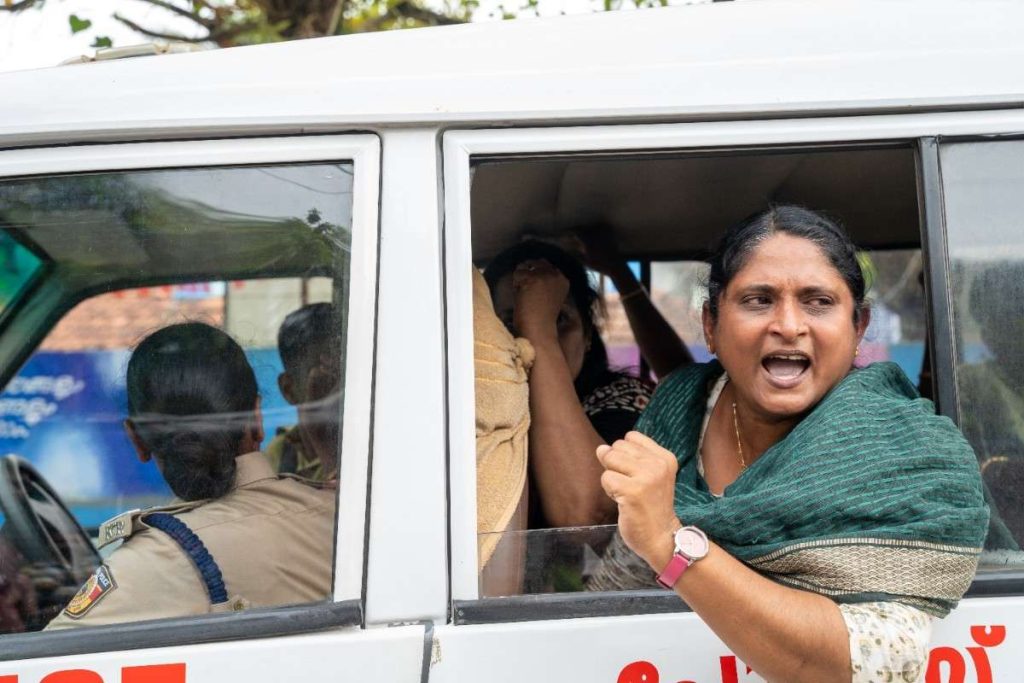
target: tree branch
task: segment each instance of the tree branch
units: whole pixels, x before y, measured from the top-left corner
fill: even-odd
[[[343,15],[346,2],[343,0],[336,0],[335,4],[330,17],[325,35],[330,36],[338,34],[343,20]]]
[[[393,6],[387,14],[367,19],[363,25],[364,32],[377,31],[386,22],[398,18],[406,18],[415,20],[431,26],[454,25],[465,23],[464,21],[434,11],[416,4],[411,0],[402,0]]]
[[[0,11],[4,11],[15,12],[30,8],[40,0],[22,0],[19,2],[15,2],[12,4],[8,4],[9,0],[6,0],[0,7]]]
[[[434,11],[418,5],[412,2],[403,2],[395,7],[396,12],[401,16],[413,19],[436,26],[451,25],[456,25],[465,23],[463,20],[454,18]]]
[[[176,34],[164,33],[147,29],[126,18],[114,13],[114,18],[131,29],[145,36],[152,38],[174,41],[179,41],[197,44],[213,40],[212,33],[208,36],[197,38],[188,37]]]
[[[155,6],[189,19],[207,29],[212,31],[214,27],[214,21],[202,17],[189,10],[184,9],[164,0],[139,0],[138,1]]]

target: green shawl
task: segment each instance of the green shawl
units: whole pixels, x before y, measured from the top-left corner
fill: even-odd
[[[676,513],[683,522],[701,528],[721,547],[759,572],[783,584],[823,594],[838,602],[897,601],[943,617],[955,606],[971,582],[985,536],[989,513],[974,452],[950,420],[935,414],[931,403],[921,398],[897,365],[883,362],[850,372],[788,435],[764,453],[716,499],[697,470],[696,452],[709,389],[724,369],[716,362],[686,366],[664,380],[635,427],[678,456],[679,464],[675,496]]]

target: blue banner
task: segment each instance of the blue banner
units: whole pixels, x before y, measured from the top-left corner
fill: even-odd
[[[85,526],[90,527],[125,509],[169,500],[172,495],[154,463],[141,463],[124,432],[123,421],[127,414],[125,371],[130,351],[124,350],[79,352],[36,352],[0,396],[0,454],[16,454],[30,461],[49,482]],[[265,446],[279,427],[289,427],[296,422],[296,410],[281,397],[276,380],[282,366],[276,349],[247,350],[247,355],[256,373],[264,416]]]

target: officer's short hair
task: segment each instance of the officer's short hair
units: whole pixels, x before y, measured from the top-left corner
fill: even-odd
[[[285,371],[291,375],[301,372],[304,364],[315,359],[316,354],[322,350],[337,350],[340,354],[340,334],[337,317],[333,305],[328,303],[316,303],[304,306],[287,315],[278,331],[278,349]]]

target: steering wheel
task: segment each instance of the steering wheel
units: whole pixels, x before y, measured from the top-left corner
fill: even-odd
[[[25,460],[15,455],[0,457],[0,506],[5,518],[3,532],[28,561],[65,569],[74,583],[81,583],[103,562],[87,534],[43,477]]]

